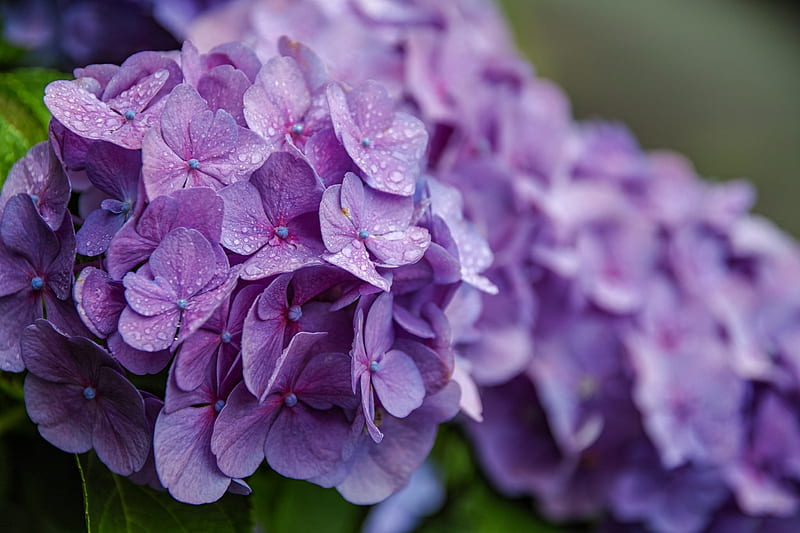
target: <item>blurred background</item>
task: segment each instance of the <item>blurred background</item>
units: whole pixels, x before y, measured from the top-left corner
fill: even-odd
[[[646,149],[670,148],[688,156],[702,176],[725,179],[743,177],[750,179],[758,190],[757,212],[766,214],[783,228],[800,237],[800,209],[796,206],[800,193],[800,2],[768,0],[606,0],[599,2],[580,0],[500,0],[508,15],[520,47],[534,63],[539,74],[560,84],[570,96],[576,118],[600,118],[625,122]]]

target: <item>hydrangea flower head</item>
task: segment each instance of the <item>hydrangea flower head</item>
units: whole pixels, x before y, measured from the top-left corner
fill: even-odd
[[[212,502],[227,492],[249,492],[244,479],[264,463],[281,474],[337,489],[353,502],[375,503],[400,489],[429,454],[438,425],[458,412],[460,390],[454,375],[453,339],[445,309],[462,282],[493,290],[481,277],[492,259],[485,242],[456,203],[434,213],[429,196],[439,178],[427,173],[428,125],[396,107],[393,92],[376,82],[331,78],[321,59],[306,45],[280,37],[273,56],[262,59],[242,43],[224,44],[202,54],[189,41],[175,53],[142,52],[119,65],[91,65],[75,71],[77,79],[50,84],[45,99],[53,114],[50,152],[38,146],[18,168],[26,171],[9,182],[0,230],[0,272],[7,290],[0,300],[14,318],[6,327],[19,331],[38,318],[47,318],[28,329],[21,359],[18,333],[5,335],[4,367],[17,371],[30,359],[30,414],[54,445],[75,453],[94,447],[111,469],[139,482],[166,489],[178,500],[195,504]],[[39,354],[58,328],[71,335],[57,345],[89,346],[98,371],[72,372],[61,381],[41,369],[73,354]],[[106,426],[87,432],[91,417],[119,411],[135,420],[137,439],[118,450],[109,449]],[[120,400],[101,411],[63,411],[41,380],[84,390],[87,395],[69,399],[69,407],[107,397],[108,387],[120,385]],[[162,389],[136,391],[127,380],[127,374],[167,376]],[[59,193],[36,206],[33,196],[49,188]],[[44,217],[56,217],[63,214],[53,227]]]

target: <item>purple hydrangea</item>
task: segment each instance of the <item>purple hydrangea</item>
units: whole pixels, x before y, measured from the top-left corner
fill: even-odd
[[[533,496],[544,514],[558,521],[604,517],[601,530],[670,532],[790,530],[798,521],[796,399],[800,368],[797,331],[800,291],[795,290],[800,254],[795,243],[763,219],[749,214],[753,191],[742,183],[707,185],[678,156],[644,153],[623,126],[572,121],[567,100],[555,86],[536,78],[514,51],[500,17],[487,1],[240,2],[198,20],[187,32],[201,51],[187,42],[180,53],[138,53],[119,66],[97,65],[76,70],[76,80],[51,83],[44,98],[52,112],[51,145],[61,167],[32,151],[17,189],[8,189],[1,228],[6,276],[17,284],[0,301],[25,307],[14,332],[41,316],[65,330],[78,315],[115,357],[115,377],[170,368],[165,401],[148,396],[153,466],[161,484],[178,500],[201,504],[242,489],[243,479],[265,463],[281,474],[335,488],[352,503],[372,504],[398,491],[428,456],[438,425],[464,410],[466,429],[489,476],[505,494]],[[42,183],[54,184],[63,206],[72,189],[81,210],[66,215],[102,245],[79,248],[97,256],[73,286],[74,252],[72,226],[30,200]],[[140,166],[97,155],[108,142],[142,157]],[[49,428],[50,441],[67,450],[73,416]],[[22,243],[11,216],[37,221],[34,245]],[[19,335],[11,332],[7,366],[19,372]],[[254,48],[220,44],[226,40],[248,40]],[[28,301],[40,289],[47,305]],[[145,466],[134,476],[152,483]],[[44,289],[31,286],[39,270]]]
[[[119,402],[102,407],[136,417],[137,439],[124,448],[108,449],[107,426],[86,430],[94,411],[61,413],[45,394],[30,393],[29,413],[48,439],[63,450],[81,452],[93,446],[111,469],[140,483],[164,488],[178,500],[195,504],[216,501],[226,492],[248,493],[244,479],[264,464],[283,475],[335,488],[354,503],[376,503],[401,489],[429,454],[438,426],[458,413],[461,384],[474,385],[463,371],[455,381],[453,339],[445,311],[462,282],[493,292],[494,286],[482,276],[492,261],[488,246],[456,202],[432,203],[439,178],[426,174],[429,132],[425,123],[400,107],[394,91],[364,79],[331,78],[321,60],[304,44],[281,37],[274,55],[261,59],[244,44],[219,45],[202,54],[188,41],[178,53],[141,52],[119,65],[91,65],[75,71],[77,80],[55,82],[47,88],[45,102],[53,114],[50,145],[37,146],[17,168],[19,177],[9,181],[0,233],[7,292],[0,301],[15,309],[14,332],[43,316],[26,334],[21,360],[18,334],[9,332],[5,367],[19,372],[30,359],[29,381],[45,380],[102,393],[131,374],[168,375],[162,389],[140,391],[121,384]],[[99,369],[58,378],[42,369],[73,357],[73,348],[56,349],[36,364],[39,349],[58,331],[69,333],[69,346],[91,345]],[[34,238],[22,239],[20,219]]]
[[[494,483],[507,494],[533,496],[546,516],[563,521],[604,516],[602,531],[792,531],[800,515],[795,475],[796,399],[800,374],[797,327],[799,250],[795,242],[765,220],[749,213],[753,189],[741,182],[710,184],[699,179],[689,163],[674,154],[642,152],[634,136],[619,124],[573,122],[567,98],[555,85],[537,78],[514,51],[505,26],[489,2],[364,1],[336,4],[305,0],[279,11],[272,2],[241,3],[226,36],[252,40],[263,59],[275,54],[277,36],[286,33],[317,48],[333,77],[345,77],[354,91],[333,84],[326,91],[335,133],[356,169],[337,162],[330,167],[354,171],[363,183],[327,181],[321,220],[327,262],[347,270],[392,295],[394,330],[413,334],[424,347],[435,345],[431,319],[417,320],[437,296],[416,284],[450,275],[449,258],[457,258],[462,285],[440,304],[451,327],[455,378],[462,387],[464,411],[481,418],[480,394],[483,422],[466,423],[477,453]],[[402,223],[427,228],[431,240],[420,261],[395,267],[357,236],[363,221],[352,214],[350,195],[361,186],[366,197],[410,187],[431,209]],[[376,130],[391,133],[398,114],[409,111],[424,123],[430,139],[423,172],[436,178],[425,186],[405,180],[394,190],[381,172],[414,159],[383,159],[372,138]],[[199,18],[189,34],[214,46],[213,17]],[[387,449],[391,415],[383,411],[380,444],[363,435],[361,445]],[[376,489],[360,480],[339,487],[351,500]],[[370,317],[376,297],[360,294],[361,320]],[[372,105],[400,95],[405,99],[401,112]],[[403,293],[409,287],[427,294],[428,303]],[[373,361],[356,341],[363,367]]]

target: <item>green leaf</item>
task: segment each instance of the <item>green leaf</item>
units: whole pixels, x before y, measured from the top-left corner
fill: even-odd
[[[358,530],[368,508],[359,507],[344,500],[336,490],[323,488],[309,482],[284,478],[262,466],[259,471],[248,480],[253,490],[252,503],[253,520],[268,533],[297,533],[303,531],[312,531],[316,533],[349,533]]]
[[[41,69],[19,69],[14,71],[0,73],[0,185],[4,180],[13,163],[23,156],[32,145],[47,139],[47,131],[50,115],[43,102],[44,89],[47,84],[57,79],[65,79],[67,75],[56,71]]]
[[[79,461],[85,475],[84,490],[86,501],[87,528],[90,533],[188,533],[202,532],[237,533],[251,530],[248,497],[226,494],[219,502],[197,506],[181,503],[175,500],[166,492],[156,491],[148,487],[133,484],[125,478],[111,473],[92,453]]]

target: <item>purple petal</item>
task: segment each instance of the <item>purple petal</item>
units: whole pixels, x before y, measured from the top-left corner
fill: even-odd
[[[189,305],[183,315],[181,322],[180,334],[176,340],[176,344],[182,342],[189,336],[199,329],[213,314],[216,309],[228,298],[234,289],[238,279],[239,268],[237,267],[230,270],[228,277],[216,287],[196,296],[190,300]]]
[[[290,57],[274,57],[261,68],[253,85],[244,95],[244,113],[249,127],[267,141],[270,151],[277,150],[282,143],[285,135],[290,132],[293,125],[301,121],[311,104],[310,95],[304,79],[294,59]]]
[[[119,332],[126,344],[136,349],[148,352],[156,352],[169,348],[173,343],[180,319],[180,313],[178,309],[149,317],[138,314],[129,307],[125,307],[121,314],[119,322]]]
[[[310,166],[302,159],[287,152],[278,152],[271,154],[264,166],[253,174],[250,181],[258,190],[263,200],[266,213],[274,225],[283,225],[301,214],[318,211],[323,191],[321,185]]]
[[[248,388],[257,398],[261,398],[275,370],[283,345],[286,325],[285,310],[286,287],[290,278],[286,276],[280,276],[263,293],[250,309],[244,322],[242,341],[242,359],[244,375],[244,380]],[[274,317],[266,317],[259,312],[261,307],[267,307],[260,302],[268,303],[268,312],[275,313]],[[282,300],[276,300],[274,293]]]
[[[230,65],[219,65],[203,75],[197,85],[197,91],[208,103],[209,108],[213,111],[223,109],[231,115],[239,126],[246,127],[246,122],[244,116],[244,110],[243,97],[246,90],[251,86],[251,82],[243,72]]]
[[[274,396],[261,403],[248,391],[243,382],[235,387],[217,418],[211,443],[211,448],[216,457],[220,469],[232,477],[242,478],[253,474],[264,459],[264,445],[269,427],[282,404],[282,400]]]
[[[325,251],[317,227],[317,213],[309,213],[295,218],[289,223],[284,226],[288,231],[288,237],[284,239],[274,237],[253,256],[245,262],[242,275],[242,279],[260,279],[280,273],[291,272],[307,266],[324,264],[321,257]]]
[[[166,282],[174,291],[178,298],[187,298],[196,294],[207,285],[219,270],[214,250],[208,240],[199,231],[179,227],[167,234],[150,257],[149,265],[157,281],[160,279]]]
[[[233,252],[243,255],[251,255],[268,242],[274,235],[274,227],[265,214],[262,202],[256,188],[248,182],[239,182],[226,187],[219,192],[219,196],[223,199],[225,204],[222,226],[221,244]]]
[[[282,406],[271,426],[264,447],[265,459],[275,471],[284,476],[297,479],[306,479],[323,475],[332,470],[343,458],[343,452],[347,447],[351,434],[350,425],[341,410],[318,411],[299,402],[292,407]]]
[[[108,348],[111,352],[116,360],[120,362],[126,369],[134,374],[140,375],[149,374],[156,374],[160,372],[165,368],[172,358],[172,353],[168,350],[164,349],[157,351],[145,351],[136,349],[126,344],[119,332],[113,332],[107,339]]]
[[[173,370],[176,383],[180,388],[186,391],[194,390],[201,384],[208,372],[208,367],[211,363],[221,343],[219,333],[201,329],[190,336],[183,342],[177,354]]]
[[[170,284],[165,279],[154,280],[147,276],[132,272],[127,274],[123,280],[125,288],[125,297],[129,307],[138,314],[150,317],[177,310],[176,303],[180,297]]]
[[[386,266],[398,266],[415,263],[421,259],[430,244],[430,235],[427,229],[415,226],[401,232],[399,231],[372,236],[365,241],[366,246],[374,255],[377,261]]]
[[[111,109],[107,104],[101,101],[93,94],[85,89],[81,80],[70,81],[61,80],[50,83],[45,89],[45,104],[56,119],[71,131],[82,137],[93,139],[103,139],[111,141],[111,134],[124,126],[126,121],[125,117]],[[130,147],[127,142],[123,146],[135,149],[140,147],[134,141]]]
[[[189,175],[188,163],[173,152],[165,142],[157,130],[153,129],[144,136],[142,144],[143,162],[142,172],[147,197],[152,201],[163,195],[167,195],[174,191],[182,189],[185,185]]]
[[[32,266],[29,261],[10,251],[0,242],[0,298],[31,289],[31,279],[37,275],[37,271]]]
[[[107,250],[110,242],[126,221],[126,215],[121,213],[114,213],[104,209],[97,209],[89,215],[76,235],[77,247],[77,252],[82,255],[89,256],[96,256],[101,254]]]
[[[92,444],[100,459],[111,471],[121,475],[127,475],[141,468],[149,453],[151,441],[150,426],[145,414],[144,403],[139,393],[131,383],[117,372],[108,367],[100,368],[96,392],[97,396],[92,401],[98,402],[97,413],[92,429]]]
[[[385,291],[390,291],[391,283],[377,272],[374,265],[370,259],[366,249],[361,241],[353,240],[339,252],[332,254],[326,254],[322,256],[324,260],[349,272],[355,276]]]
[[[343,176],[348,172],[354,172],[356,168],[350,157],[337,138],[332,128],[325,128],[315,133],[307,142],[304,148],[305,154],[309,162],[326,186],[330,186],[341,183]]]
[[[25,377],[24,393],[27,412],[32,421],[38,425],[39,432],[48,442],[65,451],[72,453],[83,453],[92,448],[92,429],[97,405],[88,405],[83,393],[85,386],[69,383],[55,383],[41,379],[32,373]]]
[[[328,80],[328,75],[322,60],[309,48],[300,42],[294,41],[282,35],[278,41],[278,47],[279,53],[283,56],[293,58],[303,75],[309,89],[313,92],[322,87]]]
[[[365,320],[364,335],[364,346],[371,359],[379,358],[391,348],[394,342],[393,309],[393,299],[391,294],[387,293],[382,293],[375,300],[370,308]]]
[[[336,406],[355,409],[357,405],[357,399],[351,390],[350,375],[350,359],[346,354],[338,353],[324,353],[312,357],[305,366],[298,377],[293,388],[302,402],[314,409],[321,410],[326,410]]]
[[[55,235],[39,214],[32,199],[28,195],[18,194],[8,201],[2,215],[2,223],[0,223],[0,237],[7,248],[27,259],[36,268],[42,271],[50,265],[59,252],[60,247]]]
[[[87,339],[79,337],[69,338],[57,331],[49,321],[39,320],[25,329],[21,344],[23,357],[30,373],[52,382],[86,384],[96,381],[99,368],[103,366],[118,367],[105,351]]]
[[[225,475],[219,470],[215,456],[211,453],[211,440],[216,414],[213,404],[205,407],[188,407],[168,414],[163,410],[157,419],[154,436],[155,460],[159,478],[175,499],[187,503],[195,504],[208,503],[218,500],[227,490],[231,478]]]
[[[101,141],[92,144],[87,152],[86,161],[86,169],[87,175],[92,184],[110,197],[123,201],[128,200],[135,200],[142,162],[141,152],[134,150],[128,150],[113,144]]]
[[[42,217],[54,231],[61,225],[70,195],[70,184],[49,142],[45,141],[32,147],[28,152],[25,157],[16,162],[9,172],[0,196],[0,213],[10,197],[20,193],[24,193],[35,196],[38,200],[35,205]]]
[[[398,350],[390,350],[379,360],[379,371],[372,373],[372,384],[382,404],[389,413],[399,418],[404,418],[412,411],[420,407],[425,396],[425,387],[418,369],[411,358],[406,354]]]
[[[119,315],[126,304],[124,297],[124,286],[119,282],[113,281],[107,273],[94,267],[86,267],[81,272],[74,286],[74,298],[77,304],[77,309],[84,323],[95,335],[102,338],[107,336],[116,330]]]
[[[348,216],[349,212],[344,210],[340,201],[340,193],[342,186],[336,185],[325,190],[320,206],[320,224],[322,237],[325,245],[329,251],[336,253],[348,246],[356,236],[357,232],[352,221]]]
[[[200,96],[195,88],[187,84],[180,84],[170,93],[161,116],[161,127],[160,131],[162,140],[170,150],[182,160],[185,161],[192,157],[192,141],[190,131],[190,125],[193,118],[208,110],[208,106],[205,100]],[[146,150],[144,154],[145,178],[147,178],[147,170],[149,158],[157,158],[161,155],[157,153],[148,154]]]
[[[340,85],[332,84],[328,86],[327,95],[332,121],[337,134],[356,165],[364,172],[367,183],[378,190],[402,196],[409,196],[414,193],[416,179],[420,173],[422,160],[427,146],[428,136],[423,124],[416,118],[401,112],[395,113],[384,88],[375,82],[367,82],[345,97]]]

